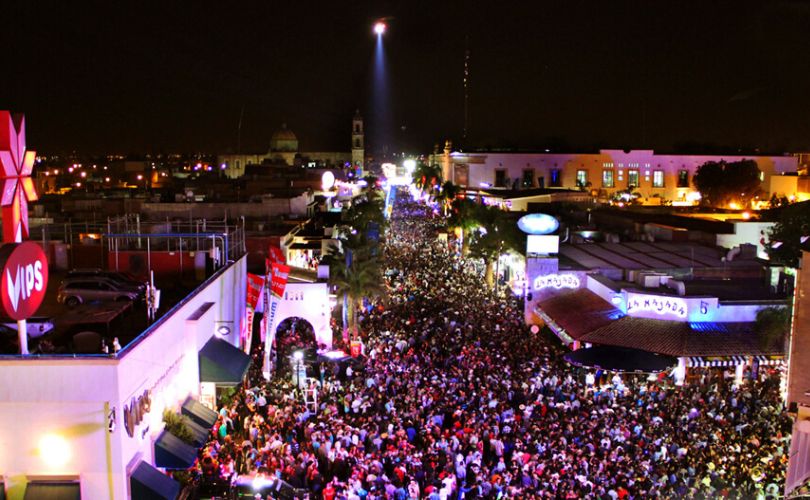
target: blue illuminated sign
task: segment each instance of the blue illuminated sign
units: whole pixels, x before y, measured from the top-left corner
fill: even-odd
[[[525,233],[533,235],[544,235],[554,233],[559,227],[559,223],[556,218],[546,214],[537,213],[535,214],[529,214],[522,217],[518,220],[518,227]]]

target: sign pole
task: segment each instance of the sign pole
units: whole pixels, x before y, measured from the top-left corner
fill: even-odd
[[[20,345],[20,351],[21,355],[29,355],[28,345],[27,324],[27,319],[21,319],[17,321],[18,331],[18,337]],[[15,243],[22,243],[22,234],[21,230],[17,230],[15,238]]]

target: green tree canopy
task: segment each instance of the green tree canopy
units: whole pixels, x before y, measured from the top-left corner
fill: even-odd
[[[701,194],[703,204],[716,207],[724,207],[736,202],[742,207],[748,207],[751,200],[762,192],[760,188],[761,182],[760,178],[761,172],[754,160],[742,160],[737,162],[713,161],[707,162],[699,167],[693,179],[694,185]]]
[[[793,267],[799,267],[799,262],[801,258],[802,244],[802,237],[810,236],[810,202],[792,203],[782,207],[778,211],[778,221],[769,231],[769,239],[766,249],[771,259],[781,262]]]
[[[784,342],[790,329],[792,317],[791,309],[787,307],[768,307],[758,311],[755,322],[755,329],[759,339],[761,348],[767,352],[779,349],[784,346]]]
[[[525,248],[526,240],[525,234],[518,229],[515,221],[505,212],[496,207],[478,205],[476,212],[476,219],[482,230],[471,231],[470,244],[470,257],[482,259],[486,265],[486,282],[491,285],[494,281],[493,266],[501,254],[508,250],[520,252]]]

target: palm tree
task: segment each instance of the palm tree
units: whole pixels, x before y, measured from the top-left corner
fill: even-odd
[[[492,287],[495,283],[494,267],[500,256],[504,251],[509,250],[520,252],[525,246],[525,235],[517,229],[516,223],[503,211],[496,207],[481,206],[477,212],[477,220],[483,230],[473,231],[470,244],[470,255],[474,258],[479,258],[483,260],[486,266],[485,277],[487,284]]]
[[[362,307],[364,299],[369,299],[385,296],[385,289],[382,274],[382,268],[377,255],[377,242],[369,241],[363,233],[355,232],[340,238],[340,245],[331,244],[324,260],[330,264],[330,285],[334,287],[337,295],[344,297],[344,332],[351,331],[356,335],[357,329],[357,309]]]
[[[443,215],[446,216],[453,202],[458,196],[461,188],[450,181],[445,181],[434,195],[434,199],[442,206]]]
[[[423,162],[419,162],[412,175],[414,184],[421,192],[426,192],[432,196],[436,189],[441,185],[442,175],[441,169],[439,165],[429,165]]]
[[[377,258],[369,255],[362,258],[356,258],[353,254],[347,265],[345,260],[330,269],[330,284],[335,287],[336,293],[344,297],[344,303],[346,307],[347,329],[353,333],[352,337],[356,339],[357,331],[357,312],[363,305],[363,300],[385,296],[385,289],[382,276],[381,266]]]
[[[450,217],[447,224],[451,227],[461,229],[462,245],[462,256],[468,255],[471,235],[472,231],[480,226],[478,218],[478,211],[482,206],[467,198],[456,198],[451,203]]]

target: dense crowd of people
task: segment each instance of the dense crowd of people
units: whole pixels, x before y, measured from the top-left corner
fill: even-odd
[[[532,334],[524,323],[520,298],[492,293],[474,267],[435,238],[443,223],[415,205],[399,205],[394,212],[384,250],[388,296],[365,312],[360,329],[366,346],[363,362],[309,374],[319,379],[317,405],[305,405],[301,392],[286,377],[264,382],[255,368],[250,371],[250,382],[222,410],[199,469],[205,477],[257,474],[280,478],[314,498],[368,499],[589,498],[612,500],[659,498],[762,498],[784,482],[791,426],[779,398],[778,379],[748,380],[740,386],[717,383],[676,387],[666,378],[651,380],[637,376],[606,378],[604,385],[584,371],[564,363],[560,343],[542,333]]]

